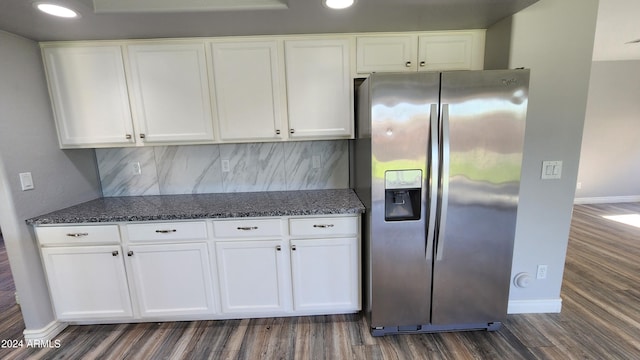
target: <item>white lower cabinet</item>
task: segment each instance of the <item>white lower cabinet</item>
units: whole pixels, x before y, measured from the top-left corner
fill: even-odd
[[[148,318],[187,315],[201,315],[214,313],[214,304],[212,280],[206,242],[177,244],[132,245],[128,247],[127,256],[127,264],[131,281],[141,318]]]
[[[214,233],[220,240],[216,242],[217,266],[220,285],[222,312],[226,314],[244,314],[276,315],[283,313],[304,315],[355,312],[361,309],[360,292],[360,260],[357,216],[339,216],[335,217],[308,217],[287,219],[288,231],[282,232],[283,240],[274,240],[268,236],[276,236],[280,230],[277,223],[271,224],[274,220],[255,220],[214,221]],[[253,229],[254,233],[244,230],[240,233],[234,229]],[[224,238],[236,235],[236,239]]]
[[[222,309],[223,313],[245,313],[284,312],[288,304],[287,297],[289,293],[289,288],[286,284],[288,280],[288,268],[285,263],[282,240],[277,240],[231,241],[217,242],[216,247]]]
[[[85,246],[42,248],[43,262],[57,319],[64,321],[80,320],[101,320],[130,319],[133,315],[122,252],[120,245],[109,245],[105,246]]]
[[[59,321],[88,323],[144,321],[198,320],[343,313],[356,312],[361,309],[360,280],[360,251],[359,216],[337,216],[329,217],[313,216],[162,222],[153,222],[94,225],[81,224],[37,227],[36,231],[55,312]]]
[[[293,302],[294,311],[323,311],[327,313],[334,311],[342,312],[350,310],[355,311],[360,310],[359,281],[359,260],[357,238],[323,238],[321,239],[309,239],[291,240],[291,255]]]

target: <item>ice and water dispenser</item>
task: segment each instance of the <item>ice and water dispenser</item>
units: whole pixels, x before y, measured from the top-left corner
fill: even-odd
[[[422,170],[389,170],[385,172],[385,221],[394,221],[419,220],[421,215]]]

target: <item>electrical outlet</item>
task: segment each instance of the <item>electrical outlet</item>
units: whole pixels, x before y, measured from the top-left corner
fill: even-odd
[[[547,276],[547,269],[548,271],[547,265],[538,265],[537,268],[536,279],[541,280],[546,278]]]
[[[132,164],[133,170],[133,174],[136,175],[141,175],[141,166],[139,162],[133,162]]]
[[[321,160],[321,159],[320,155],[313,155],[312,158],[312,165],[313,169],[318,169],[322,167]]]
[[[221,161],[222,172],[229,172],[230,170],[230,163],[228,159],[225,159]]]

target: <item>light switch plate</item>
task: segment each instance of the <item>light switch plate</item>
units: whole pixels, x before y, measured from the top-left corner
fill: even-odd
[[[29,172],[25,172],[27,173],[21,173],[19,174],[21,185],[22,191],[25,191],[34,189],[34,185],[31,173]]]
[[[562,167],[562,161],[543,161],[542,166],[541,179],[545,180],[552,179],[561,179]]]

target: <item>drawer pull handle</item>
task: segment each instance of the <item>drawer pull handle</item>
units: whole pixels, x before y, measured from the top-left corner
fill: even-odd
[[[173,233],[177,231],[176,229],[169,229],[167,230],[157,230],[154,232],[159,233],[165,234],[172,233]]]
[[[113,258],[114,257],[118,256],[119,252],[120,251],[115,250],[117,251],[113,251],[112,253]]]
[[[132,251],[128,251],[127,254],[127,256],[131,257],[132,255],[133,257],[134,252]]]
[[[329,228],[334,227],[334,224],[314,224],[313,227],[316,228]]]
[[[296,251],[297,247],[296,249],[296,245],[292,245],[291,247],[292,251]]]
[[[279,245],[277,245],[276,248],[277,251],[281,251],[281,246]]]
[[[90,234],[86,233],[67,233],[66,236],[71,237],[82,237],[87,236]]]
[[[257,230],[259,228],[256,226],[246,226],[242,227],[237,227],[238,230],[249,231],[253,230]]]

